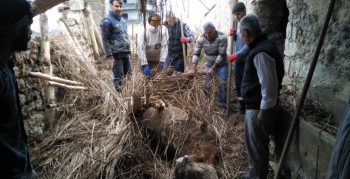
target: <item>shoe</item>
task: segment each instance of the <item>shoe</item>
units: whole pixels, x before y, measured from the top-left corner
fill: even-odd
[[[243,171],[239,171],[239,175],[241,179],[249,179],[249,174],[248,173]]]

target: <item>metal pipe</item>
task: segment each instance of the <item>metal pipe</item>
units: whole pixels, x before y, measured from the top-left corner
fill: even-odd
[[[315,53],[312,61],[310,65],[310,68],[308,72],[307,76],[299,102],[297,108],[296,112],[293,118],[292,124],[288,134],[287,138],[279,163],[277,171],[275,175],[274,179],[278,179],[283,164],[290,146],[293,135],[297,124],[298,124],[299,120],[299,116],[301,112],[310,84],[318,59],[323,43],[326,33],[330,19],[335,3],[336,0],[330,0],[330,4],[328,10],[319,38]]]

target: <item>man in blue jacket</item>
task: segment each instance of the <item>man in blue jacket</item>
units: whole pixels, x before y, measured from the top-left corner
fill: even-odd
[[[246,58],[249,52],[249,48],[244,42],[242,39],[240,32],[235,29],[230,29],[230,33],[229,34],[230,36],[234,35],[235,45],[235,51],[236,53],[229,55],[228,60],[228,62],[234,62],[235,60],[235,83],[240,107],[238,113],[239,114],[245,114],[246,106],[244,100],[241,95],[241,83],[243,78],[246,61]],[[232,12],[238,22],[246,15],[246,8],[243,2],[239,2],[233,6]]]
[[[0,59],[0,178],[9,179],[37,179],[38,177],[31,164],[28,152],[26,132],[24,128],[23,117],[20,104],[17,82],[13,68],[14,64],[11,58],[15,51],[23,51],[27,50],[27,45],[31,37],[31,31],[30,27],[33,21],[32,19],[34,15],[31,5],[26,0],[1,0],[0,3]]]
[[[107,58],[107,67],[112,68],[113,76],[114,76],[113,81],[116,89],[119,93],[121,91],[122,81],[127,73],[131,73],[131,65],[129,56],[131,51],[130,48],[130,41],[127,32],[127,24],[125,20],[122,16],[121,13],[123,2],[122,0],[110,0],[110,10],[106,16],[102,20],[100,24],[100,28],[101,28],[104,51]]]

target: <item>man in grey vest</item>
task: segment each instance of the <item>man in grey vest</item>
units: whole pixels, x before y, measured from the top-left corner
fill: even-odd
[[[268,174],[269,152],[269,137],[276,122],[279,110],[279,92],[282,87],[282,81],[284,74],[284,69],[283,60],[276,46],[272,41],[268,39],[266,34],[262,34],[259,18],[254,14],[249,14],[242,18],[239,24],[239,29],[243,40],[249,47],[250,52],[247,57],[241,90],[242,96],[246,103],[245,126],[245,141],[249,164],[249,179],[266,179]],[[248,175],[244,173],[239,174],[244,178],[248,178]]]
[[[184,72],[185,68],[183,54],[184,53],[182,47],[182,43],[186,43],[184,44],[190,43],[194,40],[194,36],[190,30],[189,26],[185,23],[183,23],[183,27],[181,27],[181,24],[180,19],[176,18],[173,12],[169,10],[166,14],[166,20],[168,24],[167,28],[168,28],[169,37],[168,48],[168,53],[166,61],[166,66],[170,66],[174,67],[176,71],[180,72]],[[184,36],[181,35],[181,28],[183,28],[184,34]],[[185,50],[186,52],[187,44],[186,46]]]
[[[119,93],[121,91],[122,81],[127,73],[131,73],[131,65],[129,56],[131,51],[130,46],[130,41],[127,32],[127,24],[125,20],[122,16],[121,13],[123,2],[122,0],[109,0],[110,6],[110,10],[106,16],[101,20],[100,26],[102,34],[101,34],[103,42],[104,51],[107,58],[107,66],[112,69],[113,75],[114,76],[113,81],[116,89]]]

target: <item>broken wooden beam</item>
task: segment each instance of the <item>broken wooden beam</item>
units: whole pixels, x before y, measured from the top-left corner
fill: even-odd
[[[50,81],[46,84],[49,86],[52,86],[59,87],[67,89],[80,90],[84,90],[88,88],[81,86],[73,86],[60,83],[52,81]]]
[[[42,72],[30,72],[29,75],[29,77],[38,78],[40,79],[53,81],[65,84],[72,85],[83,85],[83,83],[70,80],[63,79],[58,77],[54,77],[50,75],[41,73]]]

